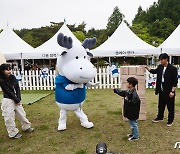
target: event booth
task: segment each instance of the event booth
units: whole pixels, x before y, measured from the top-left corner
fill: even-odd
[[[93,53],[94,57],[125,57],[123,56],[130,57],[141,56],[145,57],[149,56],[150,57],[154,55],[159,55],[160,51],[155,47],[151,45],[150,45],[142,40],[132,32],[126,24],[126,23],[122,21],[122,22],[116,30],[103,44],[91,51]]]
[[[57,42],[57,35],[60,33],[62,33],[67,36],[72,38],[73,40],[73,44],[81,44],[81,43],[74,35],[66,25],[65,22],[63,25],[53,37],[41,45],[39,47],[35,48],[34,52],[26,53],[24,53],[23,58],[32,59],[56,59],[58,54],[62,52],[64,48],[60,47]]]
[[[0,34],[0,48],[2,49],[2,53],[3,53],[7,61],[8,60],[15,60],[26,59],[24,58],[23,57],[24,53],[29,53],[34,51],[34,48],[32,47],[18,36],[8,25]]]
[[[170,55],[173,56],[180,56],[180,44],[179,40],[180,36],[180,24],[167,39],[161,44],[158,48],[162,53],[165,52]]]

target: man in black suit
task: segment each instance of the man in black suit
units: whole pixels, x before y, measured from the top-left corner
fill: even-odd
[[[157,74],[156,87],[155,93],[156,95],[159,94],[158,113],[157,117],[151,121],[155,122],[159,122],[162,121],[164,117],[164,113],[166,105],[167,105],[168,113],[168,119],[167,126],[172,126],[173,124],[174,116],[175,98],[175,90],[178,82],[177,73],[177,68],[170,64],[169,61],[169,57],[166,53],[162,53],[159,57],[161,64],[155,69],[150,69],[150,68],[146,66],[145,68],[151,73],[153,74]]]

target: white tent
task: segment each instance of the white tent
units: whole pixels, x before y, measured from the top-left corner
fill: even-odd
[[[107,39],[104,43],[95,49],[91,51],[93,53],[94,57],[122,57],[127,56],[131,57],[138,56],[150,56],[159,54],[157,49],[142,40],[133,33],[126,24],[127,23],[122,22],[116,30],[112,35],[112,36]]]
[[[170,55],[180,55],[180,39],[179,41],[180,37],[180,24],[167,39],[158,47],[161,52],[164,52]]]
[[[13,60],[20,59],[24,59],[22,55],[24,54],[22,53],[29,52],[33,52],[34,48],[32,47],[18,36],[8,25],[0,34],[0,48],[2,49],[2,53],[3,53],[7,61],[8,60]]]
[[[81,43],[74,35],[66,25],[67,24],[63,24],[63,25],[55,35],[50,39],[40,46],[36,48],[35,49],[35,54],[24,54],[24,57],[26,57],[30,59],[53,59],[57,58],[57,55],[62,52],[64,48],[61,47],[57,42],[57,37],[59,33],[62,33],[67,36],[72,38],[73,42],[73,44],[81,44]]]
[[[0,50],[0,66],[1,64],[6,62],[6,60],[4,56]]]

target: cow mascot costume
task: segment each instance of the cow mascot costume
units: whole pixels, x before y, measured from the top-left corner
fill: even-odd
[[[79,118],[82,126],[86,128],[91,128],[94,126],[92,122],[89,122],[87,117],[85,113],[83,111],[81,107],[84,101],[85,101],[86,93],[86,86],[90,85],[91,86],[95,86],[99,83],[95,84],[90,82],[95,76],[97,71],[96,70],[92,63],[88,60],[88,56],[92,56],[88,49],[92,48],[95,44],[96,42],[96,38],[89,39],[85,39],[82,45],[78,45],[73,44],[73,41],[71,37],[64,36],[61,32],[57,38],[58,43],[61,47],[65,47],[62,53],[58,56],[57,61],[57,68],[58,74],[55,79],[55,97],[57,105],[60,107],[60,115],[58,129],[59,131],[66,130],[66,121],[67,117],[66,115],[68,110],[73,110],[78,118]]]

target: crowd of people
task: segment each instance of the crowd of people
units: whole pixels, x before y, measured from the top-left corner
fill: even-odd
[[[38,63],[32,64],[28,62],[26,62],[24,66],[24,70],[41,70],[46,67],[47,68],[50,70],[55,70],[55,65],[56,64],[52,63],[48,66],[49,65],[38,65]],[[22,68],[20,63],[9,63],[13,71],[21,71]]]

